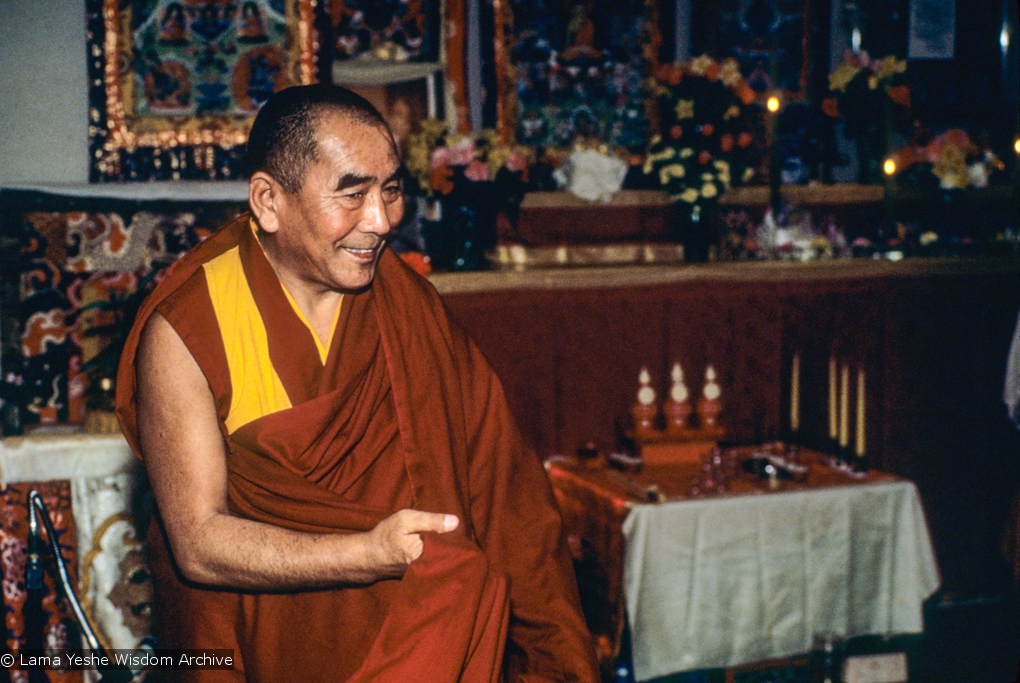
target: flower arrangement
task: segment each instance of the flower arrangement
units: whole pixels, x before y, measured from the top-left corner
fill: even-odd
[[[896,126],[908,120],[911,106],[911,93],[906,75],[907,63],[891,55],[874,61],[866,52],[855,53],[848,51],[842,63],[829,74],[829,93],[822,103],[823,112],[833,120],[843,120],[845,136],[857,141],[860,167],[859,180],[863,182],[877,182],[881,177],[881,164],[889,146],[888,140]]]
[[[721,62],[705,55],[685,63],[663,64],[647,84],[657,106],[657,133],[651,138],[642,170],[668,192],[675,201],[689,205],[692,221],[699,221],[704,207],[715,203],[719,195],[733,185],[748,182],[754,175],[761,153],[755,144],[754,127],[757,116],[752,104],[756,96],[741,74],[736,60],[730,59]]]
[[[963,189],[969,187],[986,187],[994,174],[1005,169],[1004,164],[988,145],[974,139],[963,129],[950,129],[929,139],[925,137],[899,149],[892,155],[901,175],[908,184],[922,185],[937,182],[940,189]]]
[[[495,131],[487,129],[471,135],[448,132],[446,121],[424,120],[420,133],[409,136],[405,149],[405,165],[418,186],[418,192],[426,201],[428,207],[424,238],[433,264],[439,269],[470,270],[484,267],[486,251],[495,246],[497,214],[502,211],[516,218],[516,211],[524,194],[533,153],[526,146],[501,144]]]
[[[886,102],[890,103],[902,113],[909,112],[911,104],[911,93],[906,77],[907,62],[890,55],[878,60],[871,59],[867,52],[853,53],[848,52],[844,57],[844,61],[829,75],[829,94],[823,101],[823,111],[832,118],[842,118],[845,122],[847,135],[852,135],[885,116]]]
[[[472,135],[449,133],[447,122],[434,119],[422,121],[420,133],[409,136],[405,151],[405,163],[408,169],[417,180],[420,191],[429,198],[454,194],[459,189],[473,191],[466,183],[482,183],[496,180],[503,169],[526,181],[526,175],[533,153],[527,146],[501,144],[495,131],[491,129],[486,129]]]

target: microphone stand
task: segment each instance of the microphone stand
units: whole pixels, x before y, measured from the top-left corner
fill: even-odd
[[[30,650],[42,650],[46,647],[44,636],[46,621],[42,605],[43,598],[46,591],[44,580],[45,571],[41,555],[44,548],[37,519],[33,513],[29,515],[29,532],[27,542],[27,558],[25,570],[26,595],[23,607],[25,647]],[[28,683],[49,683],[49,676],[42,669],[33,669],[28,672]]]
[[[88,650],[111,664],[95,668],[100,676],[98,683],[130,683],[136,675],[128,668],[115,664],[101,644],[77,597],[48,511],[38,491],[33,489],[29,494],[28,500],[29,508],[29,558],[26,569],[26,580],[29,596],[35,591],[39,598],[39,615],[41,619],[41,598],[44,570],[41,561],[42,540],[39,535],[37,516],[42,520],[55,561],[58,581],[69,602],[75,618],[81,630]],[[31,632],[26,618],[26,644]],[[38,633],[42,634],[42,621],[34,626]]]

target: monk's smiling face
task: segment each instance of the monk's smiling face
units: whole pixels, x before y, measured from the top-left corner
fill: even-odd
[[[357,290],[371,284],[377,261],[387,236],[404,215],[404,192],[399,176],[400,162],[392,137],[385,127],[355,121],[341,113],[327,112],[318,117],[318,157],[310,162],[300,190],[295,193],[277,192],[275,210],[278,228],[265,246],[276,268],[283,270],[284,279],[295,278],[311,289],[341,291]]]

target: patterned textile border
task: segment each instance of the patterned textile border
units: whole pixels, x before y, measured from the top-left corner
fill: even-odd
[[[246,208],[240,202],[203,202],[145,201],[63,197],[40,192],[11,190],[0,193],[0,209],[4,234],[15,239],[20,254],[4,254],[4,286],[17,288],[20,305],[16,319],[20,329],[23,423],[83,422],[88,408],[105,409],[106,405],[87,405],[102,399],[89,391],[90,378],[113,377],[121,343],[138,304],[175,259]]]
[[[88,45],[89,91],[90,182],[142,180],[233,179],[242,176],[243,146],[256,111],[271,93],[293,84],[317,81],[319,55],[317,21],[323,10],[317,0],[257,0],[241,3],[224,3],[213,0],[176,1],[172,0],[86,0],[86,37]]]

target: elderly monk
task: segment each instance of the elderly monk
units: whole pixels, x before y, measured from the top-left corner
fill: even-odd
[[[156,592],[156,625],[161,648],[233,648],[235,670],[179,672],[179,680],[286,682],[336,681],[401,683],[595,681],[598,673],[557,511],[541,462],[521,439],[496,377],[474,344],[449,317],[433,287],[384,246],[403,213],[402,165],[392,135],[378,112],[361,97],[333,85],[286,88],[263,105],[248,140],[250,210],[177,261],[142,307],[122,357],[117,388],[118,415],[130,444],[144,460],[157,504],[149,542]]]

